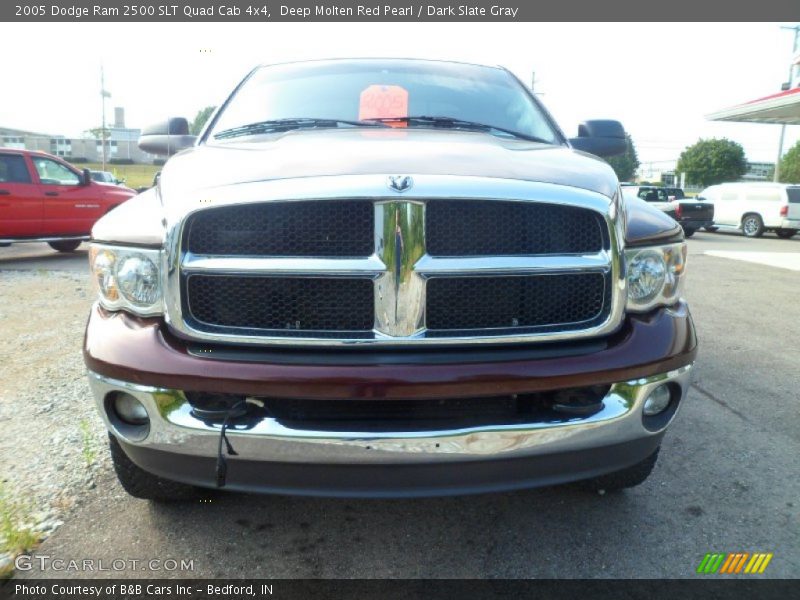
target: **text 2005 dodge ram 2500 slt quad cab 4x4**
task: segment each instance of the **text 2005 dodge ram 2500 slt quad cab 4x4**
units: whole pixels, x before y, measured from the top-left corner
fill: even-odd
[[[377,496],[473,493],[580,481],[608,490],[640,484],[652,470],[664,433],[686,396],[697,343],[691,317],[682,296],[687,250],[679,225],[639,199],[623,200],[614,172],[600,157],[625,150],[624,131],[616,121],[588,121],[568,140],[534,96],[506,69],[454,63],[395,59],[321,61],[262,67],[251,72],[218,110],[197,139],[189,135],[185,119],[172,119],[145,132],[139,144],[148,151],[172,154],[156,186],[102,219],[94,228],[90,260],[99,295],[88,322],[84,353],[96,402],[110,432],[111,451],[121,484],[134,496],[153,499],[185,498],[203,487],[290,494]]]

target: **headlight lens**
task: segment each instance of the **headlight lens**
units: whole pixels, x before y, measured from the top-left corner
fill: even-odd
[[[655,307],[672,304],[680,298],[682,292],[686,265],[687,247],[685,243],[625,250],[627,273],[628,299],[627,306],[628,310],[636,312],[645,312]]]
[[[110,310],[118,310],[122,309],[144,316],[163,314],[161,283],[159,268],[160,260],[160,250],[129,248],[92,244],[90,251],[90,266],[98,293],[101,305]]]
[[[117,279],[120,292],[128,301],[137,306],[149,306],[155,303],[159,296],[160,291],[159,284],[158,269],[149,258],[141,255],[131,255],[122,259],[117,268]]]

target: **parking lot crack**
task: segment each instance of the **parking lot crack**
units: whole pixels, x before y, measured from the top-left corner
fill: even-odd
[[[746,422],[750,422],[748,418],[742,413],[736,409],[731,406],[723,400],[717,397],[710,392],[704,389],[695,383],[693,383],[692,388],[696,389],[699,393],[733,413],[739,417]]]

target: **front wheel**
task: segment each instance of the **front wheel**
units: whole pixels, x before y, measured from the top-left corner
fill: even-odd
[[[799,230],[793,229],[778,229],[775,233],[779,238],[784,239],[789,239],[793,237]]]
[[[164,479],[145,471],[136,465],[125,453],[116,437],[109,433],[109,445],[114,469],[120,483],[126,492],[136,498],[164,502],[196,499],[201,495],[198,489],[189,485]]]
[[[55,250],[59,252],[66,253],[72,252],[78,248],[82,242],[79,240],[64,240],[62,241],[48,242],[48,245]]]
[[[751,238],[761,237],[764,232],[764,226],[763,221],[759,215],[755,214],[749,214],[744,217],[742,221],[742,229],[745,236]]]
[[[582,488],[592,491],[616,491],[637,486],[644,482],[652,472],[656,464],[660,448],[659,446],[652,454],[642,461],[622,470],[603,475],[580,483]]]

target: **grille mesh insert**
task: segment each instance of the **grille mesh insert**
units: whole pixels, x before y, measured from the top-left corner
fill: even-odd
[[[345,200],[337,201],[272,202],[208,209],[193,216],[186,228],[185,248],[194,253],[214,255],[293,256],[363,257],[372,255],[374,243],[374,210],[371,201]]]
[[[427,282],[427,325],[430,330],[467,330],[493,328],[504,329],[527,329],[552,326],[563,326],[567,324],[584,323],[602,318],[607,312],[605,276],[599,273],[502,277],[433,278]]]
[[[428,203],[426,212],[427,251],[433,256],[478,256],[595,253],[606,247],[603,221],[600,215],[591,210],[566,206],[523,202],[458,200],[437,200]]]
[[[186,282],[187,302],[190,315],[202,325],[259,330],[275,330],[281,335],[291,335],[295,332],[326,331],[371,331],[374,323],[374,303],[373,282],[369,279],[276,278],[249,276],[191,275]]]

